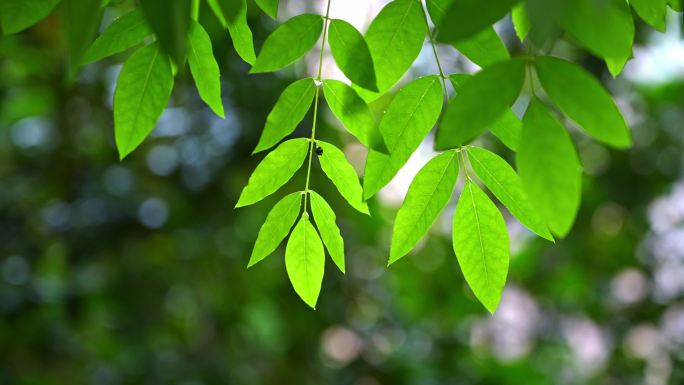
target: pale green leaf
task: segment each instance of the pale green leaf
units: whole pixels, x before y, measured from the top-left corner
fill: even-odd
[[[256,57],[253,40],[252,32],[247,22],[247,7],[246,0],[207,0],[208,4],[223,26],[228,29],[234,47],[239,56],[246,62],[250,64],[254,64]]]
[[[521,3],[516,6],[512,9],[512,20],[515,31],[517,36],[522,43],[525,39],[530,29],[530,23],[525,5],[525,3]]]
[[[368,208],[366,203],[363,199],[363,192],[357,175],[353,167],[346,158],[343,152],[333,145],[317,139],[316,144],[324,151],[318,157],[322,169],[348,203],[357,210],[365,214],[369,214]]]
[[[123,15],[112,22],[106,30],[99,36],[95,40],[84,56],[83,64],[94,62],[123,51],[143,42],[146,37],[152,34],[141,12],[137,9]]]
[[[617,148],[628,148],[631,144],[631,137],[629,129],[617,106],[609,94],[597,79],[575,64],[553,57],[538,57],[535,62],[537,73],[544,89],[559,109],[576,122],[590,135],[597,140]]]
[[[343,126],[365,146],[380,151],[387,152],[387,149],[374,117],[368,106],[352,87],[338,80],[323,80],[323,87],[324,95],[330,109],[337,118],[342,122]]]
[[[478,0],[451,0],[447,6],[446,1],[442,1],[445,5],[443,16],[439,20],[437,24],[439,32],[437,36],[438,40],[443,42],[452,43],[465,40],[476,35],[496,22],[504,17],[519,0],[490,0],[485,2]]]
[[[324,198],[314,191],[309,192],[312,214],[324,244],[328,251],[332,259],[341,272],[345,273],[344,241],[336,222],[336,217],[334,212]]]
[[[95,38],[102,18],[103,9],[101,0],[63,0],[62,6],[62,10],[64,21],[64,32],[68,50],[69,66],[69,74],[71,79],[75,78],[79,68],[82,63],[84,55]]]
[[[570,0],[561,17],[561,25],[572,37],[594,54],[604,59],[608,65],[610,71],[615,77],[619,74],[627,60],[631,57],[634,34],[634,25],[631,12],[625,0],[606,0],[602,1],[590,0]]]
[[[266,156],[258,165],[250,177],[248,183],[244,188],[235,207],[241,207],[255,203],[275,192],[291,178],[302,165],[307,155],[310,144],[310,140],[303,138],[289,140],[282,143]]]
[[[258,233],[255,243],[248,265],[250,267],[259,262],[276,250],[284,238],[287,236],[298,217],[301,209],[302,196],[302,192],[295,192],[286,196],[273,206],[266,218]]]
[[[503,159],[496,154],[482,148],[470,147],[467,152],[471,166],[477,175],[484,184],[521,224],[540,236],[553,242],[553,238],[544,222],[530,202],[521,182],[520,178],[513,168]]]
[[[173,86],[173,78],[171,66],[168,56],[161,51],[157,43],[140,48],[124,63],[118,78],[113,102],[114,114],[115,137],[120,159],[122,159],[135,149],[153,129],[159,117],[164,110],[169,100]]]
[[[187,38],[190,22],[191,0],[176,0],[172,1],[162,0],[139,0],[140,8],[147,21],[149,26],[154,33],[160,46],[164,52],[171,57],[176,65],[180,66],[184,63],[185,59],[187,44]]]
[[[323,28],[323,20],[321,16],[310,14],[304,14],[293,17],[282,24],[273,32],[269,35],[265,41],[250,73],[259,73],[276,71],[291,64],[308,52],[314,45],[319,38]]]
[[[467,181],[459,199],[453,220],[452,235],[453,247],[465,279],[475,295],[491,314],[495,311],[499,303],[507,277],[509,262],[509,240],[506,225],[503,217],[496,206],[482,190],[471,181]]]
[[[324,271],[325,258],[323,246],[316,230],[310,222],[307,214],[305,213],[295,227],[291,234],[286,247],[285,256],[285,261],[287,273],[295,291],[302,299],[306,304],[315,309],[316,304],[321,288]]]
[[[219,67],[213,54],[211,41],[209,36],[199,23],[193,20],[190,27],[188,38],[188,59],[190,70],[198,91],[201,98],[216,114],[222,118],[224,117],[224,110],[221,98],[221,87]]]
[[[449,201],[455,187],[459,171],[458,156],[457,151],[449,151],[441,154],[432,159],[417,173],[410,186],[402,207],[398,211],[394,224],[388,265],[393,263],[407,254],[420,240],[427,232]]]
[[[421,8],[421,2],[414,0],[395,0],[386,5],[371,23],[365,35],[366,41],[370,50],[375,68],[375,72],[379,93],[360,89],[359,94],[368,102],[374,100],[397,83],[410,67],[420,52],[425,38],[426,28]]]
[[[521,142],[516,161],[519,174],[528,197],[552,232],[560,237],[565,236],[572,226],[579,208],[581,197],[581,170],[578,158],[570,136],[560,122],[539,101],[533,101],[529,107],[523,120],[523,131]]]
[[[0,3],[0,22],[4,34],[14,34],[32,26],[49,15],[61,0],[2,0]]]
[[[340,70],[355,84],[366,89],[373,91],[378,91],[375,75],[375,69],[368,46],[362,34],[358,31],[350,24],[343,20],[335,19],[330,22],[328,34],[328,39],[331,52]]]
[[[264,12],[273,19],[277,18],[278,9],[279,5],[279,0],[254,0],[259,7]]]
[[[259,141],[254,151],[256,153],[272,147],[285,137],[292,133],[303,119],[310,108],[314,98],[316,86],[313,78],[306,78],[297,81],[289,85],[280,96],[272,110],[268,116]]]
[[[525,64],[522,60],[515,59],[497,63],[483,69],[463,84],[456,96],[451,100],[443,117],[437,134],[435,148],[440,149],[447,149],[462,145],[476,138],[501,116],[515,101],[518,97],[523,84]]]
[[[629,0],[632,7],[639,16],[647,23],[659,31],[664,32],[666,27],[667,5],[667,0]]]
[[[481,67],[486,67],[500,61],[504,61],[510,59],[509,53],[506,47],[500,37],[492,27],[488,27],[470,38],[453,43],[454,47],[471,61]]]
[[[365,167],[364,186],[364,199],[370,198],[391,180],[406,162],[438,120],[441,110],[443,101],[442,90],[439,77],[435,76],[426,76],[412,81],[399,90],[392,100],[379,125],[379,129],[384,137],[390,153],[387,154],[371,150],[368,155]]]

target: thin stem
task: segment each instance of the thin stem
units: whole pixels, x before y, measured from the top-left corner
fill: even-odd
[[[311,133],[308,160],[307,173],[304,191],[305,192],[304,203],[304,208],[303,212],[306,213],[309,196],[309,187],[313,154],[315,147],[315,136],[316,132],[319,98],[322,76],[323,59],[327,37],[328,24],[330,19],[329,17],[331,2],[331,0],[327,0],[326,12],[324,18],[324,23],[323,34],[319,58],[318,69],[316,79],[316,87],[314,101],[314,107],[312,129]]]
[[[448,101],[448,92],[446,82],[447,77],[445,75],[442,67],[439,58],[433,34],[429,24],[429,17],[424,5],[422,1],[420,1],[421,5],[421,9],[423,14],[428,36],[432,47],[433,52],[439,72],[439,75],[441,79],[444,96],[446,101]]]
[[[191,7],[191,16],[192,20],[197,21],[199,16],[200,1],[198,0],[192,0]]]
[[[470,175],[469,175],[467,166],[466,155],[467,150],[465,146],[460,146],[458,152],[460,153],[462,161],[461,163],[462,165],[464,174],[466,181],[470,181],[471,179]]]

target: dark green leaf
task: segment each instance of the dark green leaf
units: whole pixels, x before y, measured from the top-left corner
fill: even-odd
[[[332,54],[340,70],[354,83],[359,86],[372,91],[378,91],[375,75],[375,69],[368,46],[362,34],[355,29],[352,25],[342,20],[335,19],[330,22],[328,40]]]
[[[311,208],[314,219],[324,244],[334,262],[341,272],[345,273],[344,241],[337,226],[335,213],[325,200],[324,198],[314,191],[310,190],[309,195],[310,193]]]
[[[509,52],[501,39],[494,29],[490,27],[483,30],[470,38],[454,43],[454,47],[474,63],[482,67],[486,67],[497,62],[510,59]]]
[[[466,181],[457,206],[453,220],[453,247],[465,279],[475,295],[491,314],[495,311],[501,298],[508,271],[509,261],[509,241],[506,225],[503,217],[495,205],[477,185],[470,181]]]
[[[617,148],[628,148],[631,144],[630,131],[616,104],[600,82],[580,67],[572,63],[553,57],[538,57],[535,63],[538,75],[544,89],[557,106],[567,115],[581,126],[592,137],[602,142]]]
[[[291,64],[308,52],[314,45],[319,38],[323,28],[323,20],[321,16],[309,14],[302,14],[294,17],[282,24],[272,33],[266,39],[250,73],[259,73],[276,71]]]
[[[84,56],[83,64],[94,62],[123,51],[143,42],[146,37],[152,34],[141,12],[136,9],[116,19],[93,43]]]
[[[289,140],[282,143],[274,150],[267,155],[256,168],[250,177],[248,183],[243,190],[235,207],[241,207],[255,203],[275,192],[290,179],[301,166],[306,158],[310,144],[310,140],[303,138]]]
[[[151,29],[154,33],[162,50],[168,54],[173,60],[176,65],[180,66],[184,63],[186,51],[187,35],[190,23],[191,0],[176,0],[172,1],[162,0],[139,0],[140,7]]]
[[[382,118],[379,129],[385,138],[390,154],[385,154],[374,150],[369,151],[365,168],[364,185],[364,198],[368,199],[376,193],[391,180],[406,162],[438,120],[441,111],[443,100],[441,84],[438,76],[427,76],[414,80],[405,86],[396,94]]]
[[[74,78],[83,59],[85,53],[95,38],[102,18],[102,0],[64,0],[62,6],[64,21],[65,36],[68,48],[70,73],[70,78]]]
[[[298,124],[302,121],[309,109],[314,98],[316,86],[313,78],[305,78],[297,81],[289,85],[283,92],[268,116],[258,144],[253,152],[256,153],[262,151],[271,147],[276,144],[282,139],[293,132]]]
[[[572,226],[579,207],[581,196],[581,171],[578,158],[569,134],[557,119],[538,101],[533,101],[529,107],[523,120],[523,132],[516,162],[523,185],[531,203],[536,207],[537,211],[553,233],[560,237],[565,236]]]
[[[321,288],[324,271],[325,257],[322,243],[315,229],[311,224],[307,214],[305,213],[294,228],[286,246],[285,261],[287,273],[295,291],[302,299],[306,304],[315,309],[316,304]]]
[[[332,144],[317,140],[316,143],[324,152],[318,157],[322,169],[348,203],[357,210],[368,215],[369,213],[367,205],[364,201],[362,196],[363,192],[357,175],[354,169],[345,157],[344,153]]]
[[[438,26],[439,32],[437,36],[438,40],[443,42],[452,43],[464,40],[474,36],[504,17],[519,0],[490,0],[485,2],[478,0],[451,0],[450,4],[446,7],[443,15],[439,20]]]
[[[2,0],[0,3],[0,22],[4,34],[13,34],[21,31],[33,25],[44,18],[48,16],[61,0]]]
[[[119,75],[114,96],[114,119],[116,143],[121,160],[135,149],[153,129],[159,117],[165,108],[169,100],[173,86],[173,78],[170,60],[160,49],[157,43],[140,48],[125,62]]]
[[[410,186],[406,197],[402,206],[398,212],[394,223],[389,262],[391,264],[407,254],[420,240],[427,232],[451,198],[457,179],[459,170],[458,155],[456,151],[448,151],[437,156],[431,160],[417,173]]]
[[[216,114],[222,118],[224,117],[224,111],[221,96],[221,87],[219,67],[213,54],[210,37],[198,22],[193,20],[190,27],[188,39],[188,60],[191,72],[201,98]]]
[[[258,234],[248,265],[250,267],[259,262],[272,253],[279,246],[283,239],[287,236],[300,213],[302,197],[302,192],[296,192],[288,195],[281,199],[270,211],[264,223],[261,227]]]

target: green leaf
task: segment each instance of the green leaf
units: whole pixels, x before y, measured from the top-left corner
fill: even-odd
[[[389,264],[393,263],[407,254],[420,240],[427,232],[451,198],[458,176],[459,167],[458,160],[458,155],[456,151],[449,151],[441,154],[432,159],[417,173],[410,186],[402,207],[398,211],[394,224],[390,252]]]
[[[333,145],[317,139],[316,144],[324,151],[318,157],[322,169],[348,203],[357,210],[365,214],[369,214],[367,204],[363,201],[362,196],[363,192],[357,175],[353,167],[347,160],[343,152]]]
[[[69,75],[72,80],[77,74],[85,53],[95,38],[102,18],[103,9],[101,0],[64,0],[62,7],[64,19],[64,27],[65,39],[67,44],[69,61]]]
[[[337,118],[341,121],[345,128],[361,142],[365,146],[380,151],[387,152],[387,149],[374,117],[368,106],[352,87],[338,80],[323,80],[323,87],[324,95],[330,109]]]
[[[143,42],[146,37],[152,34],[141,12],[136,9],[116,19],[109,26],[101,35],[97,37],[84,56],[83,64],[91,63],[123,51]]]
[[[500,37],[493,28],[490,27],[483,30],[470,38],[454,43],[454,47],[471,61],[481,67],[486,67],[498,62],[510,59],[509,53],[506,47]]]
[[[451,0],[450,4],[446,7],[443,15],[438,24],[439,33],[437,39],[443,42],[452,43],[467,39],[476,35],[496,22],[504,17],[519,0],[490,0],[485,2],[478,0]]]
[[[518,97],[523,84],[525,64],[522,60],[514,59],[494,64],[485,68],[476,74],[462,86],[460,92],[451,100],[443,117],[436,138],[436,149],[446,149],[456,147],[464,144],[476,138],[502,115],[515,101]]]
[[[319,38],[323,28],[323,20],[321,16],[310,14],[302,14],[294,17],[282,24],[272,33],[266,39],[250,73],[259,73],[276,71],[291,64],[308,52],[314,45]]]
[[[309,192],[310,196],[312,213],[317,227],[325,245],[332,259],[341,272],[345,273],[344,241],[336,224],[336,217],[334,212],[327,202],[317,193],[312,190]]]
[[[522,43],[529,32],[530,28],[530,21],[528,17],[526,8],[525,3],[521,3],[516,6],[512,9],[512,20],[515,31],[517,36]]]
[[[506,161],[494,153],[482,148],[470,147],[467,151],[471,166],[477,175],[484,184],[509,211],[514,216],[526,227],[543,238],[553,241],[552,236],[541,217],[530,203],[519,176]]]
[[[364,186],[364,199],[370,198],[391,180],[406,162],[438,120],[442,108],[443,98],[439,76],[426,76],[412,81],[399,90],[392,100],[379,125],[379,129],[384,137],[390,153],[386,154],[371,150],[368,155],[365,167]]]
[[[539,102],[535,100],[530,105],[523,120],[523,131],[521,142],[516,161],[521,180],[531,203],[536,207],[537,211],[553,233],[560,237],[564,237],[569,231],[575,219],[581,199],[581,167],[570,136],[560,122]]]
[[[272,110],[268,116],[259,141],[254,151],[256,153],[272,147],[285,137],[292,133],[296,127],[303,119],[310,108],[314,98],[316,86],[313,78],[305,78],[297,81],[289,85],[280,96]]]
[[[569,2],[561,18],[561,24],[565,30],[581,44],[594,54],[605,59],[611,73],[616,76],[620,73],[624,65],[631,55],[634,36],[634,26],[630,9],[625,0],[606,0],[602,1],[590,0],[574,0]]]
[[[119,75],[114,96],[114,115],[115,137],[120,159],[122,159],[135,149],[153,129],[159,117],[168,103],[173,86],[173,78],[170,60],[161,50],[157,43],[140,48],[128,58]]]
[[[176,65],[180,67],[184,63],[186,51],[187,36],[189,28],[190,22],[191,0],[176,0],[172,1],[162,0],[139,0],[141,10],[147,21],[149,26],[156,36],[160,46],[164,52],[171,57]]]
[[[667,11],[667,0],[629,0],[632,7],[639,16],[648,24],[661,32],[665,32]]]
[[[499,303],[506,280],[509,263],[509,241],[506,225],[503,217],[495,205],[481,189],[471,181],[466,181],[457,206],[453,220],[453,247],[465,279],[475,295],[490,313],[494,313]]]
[[[268,196],[276,191],[290,179],[302,165],[307,155],[310,144],[310,140],[303,138],[289,140],[282,143],[274,150],[267,155],[256,168],[250,177],[248,183],[243,190],[235,207],[240,207],[249,205],[257,202]]]
[[[0,3],[0,22],[4,34],[14,34],[32,26],[49,15],[61,0],[2,0]]]
[[[316,304],[321,288],[324,271],[325,258],[324,253],[323,246],[316,230],[310,222],[307,214],[305,213],[294,228],[286,246],[285,261],[287,273],[295,291],[302,299],[306,304],[315,309]]]
[[[369,48],[362,34],[358,31],[350,24],[343,20],[335,19],[330,22],[328,39],[331,51],[336,63],[340,69],[351,81],[359,86],[372,91],[378,91],[375,75],[375,69]]]
[[[248,264],[248,268],[259,262],[276,250],[284,238],[287,236],[298,217],[301,209],[302,192],[295,192],[286,196],[273,206],[260,229]]]
[[[631,144],[631,138],[629,129],[617,106],[600,82],[580,67],[572,63],[553,57],[538,57],[535,62],[537,73],[543,87],[551,99],[565,114],[576,122],[591,136],[597,140],[617,148],[628,148]]]
[[[254,64],[256,57],[254,48],[252,32],[247,22],[247,7],[246,0],[207,0],[208,4],[223,26],[228,29],[234,47],[239,56],[246,62],[250,64]]]
[[[279,0],[254,0],[260,9],[273,19],[277,18],[278,9],[279,5]]]
[[[371,23],[365,35],[366,41],[370,50],[375,68],[375,75],[379,92],[375,92],[359,89],[359,94],[368,102],[374,100],[397,83],[410,67],[420,53],[425,38],[426,28],[421,8],[421,2],[414,0],[395,0],[386,5]]]
[[[190,27],[188,39],[188,60],[192,76],[194,80],[200,96],[203,101],[220,117],[224,119],[224,111],[221,98],[221,87],[219,67],[213,54],[210,37],[198,22],[193,20]]]
[[[680,12],[684,11],[684,0],[667,0],[668,5],[674,10],[678,12]]]

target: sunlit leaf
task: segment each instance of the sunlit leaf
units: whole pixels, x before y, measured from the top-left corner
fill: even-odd
[[[630,0],[629,3],[638,15],[647,23],[661,32],[665,31],[667,11],[667,0]]]
[[[247,22],[247,5],[246,0],[207,0],[208,4],[224,27],[228,29],[234,47],[239,56],[246,62],[250,64],[254,64],[256,57],[253,40],[252,32]]]
[[[530,202],[517,173],[506,161],[496,154],[485,149],[476,147],[469,147],[467,153],[471,166],[479,178],[484,184],[509,211],[514,216],[526,227],[543,238],[553,241],[553,238],[540,216]]]
[[[498,306],[507,277],[509,262],[509,240],[506,225],[503,217],[496,206],[482,190],[471,181],[467,181],[460,196],[453,220],[452,235],[453,247],[465,279],[475,295],[490,313],[494,312]]]
[[[522,43],[525,39],[530,29],[530,23],[529,19],[527,15],[527,11],[524,2],[515,6],[512,10],[512,20],[515,31],[517,36]]]
[[[344,242],[339,229],[336,223],[336,217],[334,212],[324,198],[314,191],[309,191],[310,196],[311,208],[314,220],[319,231],[324,244],[333,261],[343,274],[345,270]]]
[[[286,247],[285,258],[285,262],[287,273],[295,291],[302,299],[306,304],[315,309],[316,304],[321,288],[324,271],[325,258],[323,246],[316,230],[310,222],[308,217],[305,213],[295,227],[291,234]]]
[[[309,109],[314,98],[316,85],[313,78],[306,78],[297,81],[289,85],[283,92],[268,116],[259,141],[253,153],[260,152],[273,146],[286,136],[292,133],[305,116]]]
[[[467,39],[476,35],[496,22],[504,17],[519,0],[490,0],[485,2],[477,0],[451,0],[447,6],[446,1],[442,1],[445,6],[443,15],[437,24],[439,31],[437,36],[438,40],[443,42],[452,43]]]
[[[560,237],[565,236],[572,226],[579,208],[581,196],[581,170],[578,158],[572,141],[566,130],[556,118],[538,101],[533,101],[529,107],[523,120],[523,132],[519,149],[516,160],[518,170],[525,190],[530,200],[553,233]]]
[[[169,100],[173,86],[173,78],[171,66],[168,56],[162,51],[157,43],[140,48],[125,62],[119,75],[114,96],[114,115],[115,137],[120,158],[122,159],[135,149],[153,129],[159,117],[165,108]]]
[[[191,20],[191,24],[188,37],[188,58],[189,66],[199,94],[202,99],[216,114],[222,118],[224,117],[224,111],[221,96],[221,87],[219,67],[213,54],[211,41],[209,36],[199,23]]]
[[[375,69],[368,46],[362,34],[355,29],[352,25],[343,20],[335,19],[330,22],[328,34],[328,38],[331,51],[336,63],[342,72],[355,84],[366,89],[373,91],[378,91],[375,76]]]
[[[273,252],[280,244],[290,231],[300,213],[302,198],[302,192],[295,192],[286,196],[273,206],[260,229],[249,261],[248,268],[262,260]]]
[[[265,41],[250,73],[259,73],[276,71],[291,64],[308,52],[314,45],[319,38],[323,28],[323,20],[321,16],[310,14],[304,14],[293,17],[282,24],[273,32],[268,37]]]
[[[576,122],[590,135],[597,140],[617,148],[628,148],[631,144],[631,138],[629,129],[617,106],[607,91],[597,79],[575,64],[553,57],[538,57],[535,62],[538,75],[544,89],[556,105],[567,115]]]
[[[324,80],[323,85],[324,95],[330,109],[337,118],[342,122],[343,126],[365,146],[380,151],[388,152],[382,136],[377,126],[374,116],[365,102],[352,87],[338,80]]]
[[[4,34],[13,34],[21,31],[33,25],[49,15],[61,0],[2,0],[0,3],[0,22]]]
[[[289,180],[301,166],[308,153],[310,143],[308,139],[302,138],[288,140],[282,143],[266,156],[258,165],[250,177],[248,183],[244,188],[235,207],[240,207],[252,204],[261,200],[276,191]]]
[[[277,18],[278,9],[279,5],[279,0],[254,0],[259,7],[264,12],[273,19]]]
[[[379,125],[380,131],[383,135],[389,150],[389,154],[371,150],[366,161],[364,180],[364,198],[368,199],[375,194],[392,179],[418,147],[428,133],[434,126],[440,114],[443,101],[442,91],[440,81],[437,76],[426,76],[415,80],[404,86],[393,98]]]
[[[357,210],[365,214],[369,214],[368,208],[362,196],[363,192],[357,175],[353,167],[346,158],[343,152],[333,145],[317,139],[316,144],[324,151],[318,157],[322,169],[348,203]]]
[[[482,67],[486,67],[497,62],[504,61],[510,59],[509,53],[506,47],[500,37],[493,28],[490,27],[483,30],[470,38],[453,43],[455,48],[474,63]]]
[[[402,207],[398,211],[394,224],[390,252],[389,265],[407,254],[420,240],[427,232],[449,201],[454,189],[457,180],[459,168],[457,151],[449,151],[441,154],[432,159],[417,173],[410,186]]]
[[[84,56],[83,63],[91,63],[123,51],[141,43],[148,36],[152,34],[141,12],[137,9],[123,15],[112,22],[106,30],[101,35],[97,37]]]

